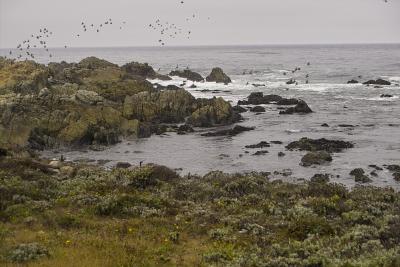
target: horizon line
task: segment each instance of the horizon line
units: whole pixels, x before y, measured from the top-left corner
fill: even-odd
[[[67,47],[67,49],[77,49],[86,48],[90,49],[103,48],[171,48],[208,47],[224,47],[255,46],[307,46],[330,45],[388,45],[400,45],[400,42],[343,42],[343,43],[340,42],[336,43],[276,43],[254,44],[207,44],[185,45],[175,45],[167,46],[169,45],[164,46],[154,45],[137,45],[127,46],[123,45],[119,46],[75,46]],[[51,49],[66,49],[62,46],[53,46],[47,48]],[[1,50],[17,49],[18,48],[4,47],[0,47]],[[42,48],[31,48],[32,50],[39,49],[44,49]]]

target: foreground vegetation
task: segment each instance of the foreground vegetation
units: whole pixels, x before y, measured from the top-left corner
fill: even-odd
[[[230,175],[214,172],[202,177],[190,176],[180,177],[174,172],[164,167],[149,165],[139,168],[104,170],[91,166],[77,166],[64,163],[44,162],[33,158],[25,152],[11,152],[1,149],[0,165],[0,265],[5,266],[92,266],[359,266],[400,266],[400,193],[388,189],[359,186],[350,191],[341,185],[329,183],[326,175],[317,175],[309,182],[302,184],[293,184],[269,180],[268,173],[258,173]]]

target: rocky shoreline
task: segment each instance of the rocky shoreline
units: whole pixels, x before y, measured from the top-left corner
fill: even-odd
[[[84,145],[91,146],[105,146],[114,144],[124,137],[140,138],[175,130],[185,123],[195,127],[209,127],[232,124],[241,120],[241,116],[223,98],[203,99],[196,99],[183,88],[172,86],[165,87],[152,84],[145,79],[154,79],[169,80],[169,76],[158,74],[149,65],[134,62],[119,66],[94,57],[89,57],[77,63],[50,63],[47,67],[31,61],[17,62],[0,58],[0,114],[0,145],[14,145],[36,149],[46,149],[61,146],[79,147]],[[214,81],[227,79],[220,72]]]
[[[244,113],[262,116],[271,105],[277,116],[303,118],[320,112],[302,99],[254,92],[234,106],[223,98],[197,99],[181,86],[155,84],[148,80],[169,81],[173,75],[194,82],[206,81],[227,84],[233,81],[219,68],[214,68],[206,78],[190,70],[174,70],[168,75],[159,74],[148,64],[133,62],[120,66],[92,56],[77,63],[51,63],[46,66],[31,61],[17,62],[0,57],[0,264],[14,265],[36,263],[48,266],[62,266],[74,259],[78,265],[87,266],[95,261],[100,266],[160,265],[191,266],[399,266],[400,240],[400,194],[392,188],[379,188],[368,185],[383,172],[389,172],[395,182],[400,182],[400,166],[396,164],[375,164],[356,166],[348,174],[357,185],[351,189],[334,182],[338,175],[334,173],[317,173],[308,179],[291,183],[273,178],[292,176],[291,169],[231,174],[215,171],[202,176],[193,174],[181,175],[167,167],[140,162],[136,165],[126,162],[120,162],[110,169],[103,169],[100,162],[96,165],[66,161],[62,154],[56,159],[49,160],[36,155],[39,150],[62,148],[100,150],[126,139],[138,139],[171,132],[180,137],[196,133],[202,138],[230,138],[258,131],[256,127],[245,125]],[[302,153],[298,161],[291,163],[306,168],[331,164],[339,153],[347,153],[356,147],[354,141],[305,137],[290,142],[257,140],[249,144],[242,144],[244,153],[253,158],[265,158],[274,146],[278,147],[276,157],[285,160],[292,153]],[[385,81],[379,79],[365,84],[386,85]],[[338,128],[353,129],[358,125],[340,124]],[[219,158],[228,158],[232,155],[220,154]],[[329,124],[322,124],[320,128],[329,128]]]

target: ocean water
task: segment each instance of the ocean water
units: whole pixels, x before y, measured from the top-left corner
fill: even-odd
[[[233,137],[201,137],[201,133],[211,129],[198,129],[198,132],[184,136],[178,136],[174,133],[137,140],[127,140],[104,151],[60,151],[70,160],[84,159],[97,160],[110,160],[105,166],[109,167],[119,161],[137,164],[141,161],[161,164],[177,169],[181,172],[203,174],[213,170],[230,172],[265,171],[292,174],[288,175],[275,174],[274,178],[295,181],[306,179],[317,173],[329,173],[340,176],[331,180],[351,186],[355,185],[354,179],[349,175],[350,169],[362,167],[368,172],[373,170],[367,165],[400,164],[400,44],[388,45],[317,45],[251,46],[185,47],[141,48],[81,48],[51,49],[52,61],[61,61],[76,62],[88,56],[96,56],[121,65],[132,61],[147,62],[161,73],[167,73],[177,67],[183,69],[188,67],[206,76],[214,66],[219,66],[232,78],[233,83],[229,85],[210,83],[196,83],[198,88],[190,89],[191,82],[187,82],[186,89],[196,97],[222,97],[233,104],[246,97],[252,92],[260,92],[304,99],[315,112],[307,115],[280,115],[276,105],[266,105],[267,112],[259,115],[248,112],[243,114],[245,120],[242,125],[255,126],[256,130]],[[305,152],[286,151],[284,146],[302,137],[338,139],[354,142],[355,148],[333,154],[333,162],[327,165],[307,168],[298,165]],[[256,150],[244,149],[245,145],[274,140],[282,141],[283,145],[274,145],[266,149],[270,152],[263,156],[252,156]],[[395,181],[388,171],[380,171],[377,177],[372,177],[374,186],[390,186],[400,189],[400,183]],[[347,85],[347,81],[353,79],[362,81],[380,78],[392,81],[392,85],[377,88],[358,84]],[[42,63],[48,63],[50,58],[42,51],[36,50],[36,60]],[[175,77],[171,82],[153,81],[163,84],[181,84],[183,79]],[[43,154],[49,157],[58,157],[58,153],[49,150]],[[286,85],[288,78],[295,78],[299,85]],[[287,155],[281,159],[276,155],[282,150]],[[380,94],[391,94],[393,98],[381,98]],[[354,125],[354,127],[339,127],[340,124]],[[8,54],[7,50],[0,50],[0,55]],[[330,127],[321,127],[321,123],[327,123]],[[256,88],[253,83],[266,85]],[[291,73],[298,66],[300,71]],[[308,74],[309,84],[304,83]]]

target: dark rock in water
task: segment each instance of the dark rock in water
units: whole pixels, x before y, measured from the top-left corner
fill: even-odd
[[[369,167],[376,169],[374,170],[379,170],[380,171],[384,169],[376,165],[369,165]]]
[[[327,162],[331,162],[332,161],[332,157],[331,156],[328,152],[324,151],[315,151],[311,152],[308,152],[301,160],[301,165],[305,167],[308,167],[314,165],[319,165],[323,164]]]
[[[354,146],[352,143],[344,141],[336,140],[329,140],[324,138],[320,139],[311,139],[303,137],[298,141],[297,141],[290,143],[286,148],[290,150],[297,149],[303,151],[322,151],[322,150],[326,151],[330,153],[336,152],[340,152],[344,149],[353,148]]]
[[[194,84],[192,84],[189,88],[194,89],[198,87]]]
[[[204,79],[200,74],[187,69],[182,71],[179,70],[171,71],[169,75],[172,76],[176,76],[187,79],[191,81],[200,82],[204,80]]]
[[[270,147],[270,144],[269,143],[265,141],[261,141],[260,143],[252,145],[248,145],[244,147],[247,148],[251,148],[249,149],[259,148]]]
[[[397,172],[393,173],[393,176],[394,180],[400,182],[400,172]]]
[[[366,82],[362,83],[365,85],[391,85],[391,82],[381,79],[376,79],[378,80],[370,80]]]
[[[330,126],[326,123],[324,123],[320,125],[322,126],[320,127],[328,127]]]
[[[238,105],[237,105],[232,108],[235,112],[240,113],[248,112],[246,111],[248,110]]]
[[[119,162],[116,164],[116,168],[126,169],[131,167],[132,165],[130,163],[124,162]]]
[[[288,85],[295,84],[296,82],[296,80],[292,79],[291,79],[285,83]]]
[[[369,177],[365,175],[365,171],[361,168],[355,168],[357,169],[353,169],[350,173],[350,175],[355,177],[355,181],[357,182],[364,183],[368,183],[373,181],[369,178]]]
[[[388,165],[386,168],[390,171],[395,172],[400,172],[400,165]]]
[[[283,99],[281,96],[277,95],[263,95],[263,93],[261,92],[253,92],[248,96],[248,100],[239,101],[238,104],[239,105],[247,105],[251,104],[252,105],[269,104],[273,102],[277,102],[282,100]]]
[[[348,80],[347,84],[356,84],[360,83],[356,80],[353,79],[349,81]]]
[[[292,99],[294,98],[288,99],[284,98],[280,100],[275,104],[280,105],[296,105],[300,102],[299,101],[298,99]]]
[[[393,96],[394,95],[386,94],[381,94],[380,97],[383,98],[392,98]]]
[[[329,183],[331,175],[329,174],[315,174],[310,180],[310,182],[315,183]]]
[[[375,170],[373,171],[371,171],[370,174],[372,176],[377,177],[378,175]]]
[[[209,137],[214,136],[235,136],[243,132],[255,130],[255,127],[246,127],[238,125],[231,129],[223,130],[222,130],[215,132],[210,132],[200,135],[203,136]]]
[[[278,155],[278,157],[284,157],[286,154],[283,152],[279,152]]]
[[[269,151],[265,150],[261,150],[263,151],[257,151],[257,152],[252,155],[254,156],[259,156],[264,155],[269,153]]]
[[[266,110],[264,107],[260,106],[256,106],[252,108],[249,110],[252,112],[265,112]]]
[[[156,73],[152,67],[146,63],[131,62],[124,65],[120,68],[123,70],[127,73],[132,75],[136,75],[145,78],[153,79],[168,80],[172,80],[169,76]]]
[[[280,111],[279,114],[292,114],[297,113],[304,114],[311,113],[313,112],[309,106],[308,107],[307,103],[301,100],[300,100],[298,104],[295,107],[291,107],[283,111]]]
[[[209,76],[206,77],[206,81],[209,82],[213,82],[222,83],[226,84],[231,83],[231,79],[225,74],[221,68],[214,68]]]

